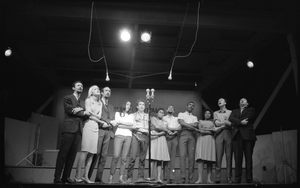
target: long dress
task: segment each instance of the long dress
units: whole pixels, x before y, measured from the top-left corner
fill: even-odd
[[[202,160],[214,162],[216,161],[216,154],[215,143],[215,139],[213,134],[209,135],[205,134],[205,135],[200,134],[198,137],[196,145],[195,157],[196,161],[200,159]],[[213,126],[215,126],[213,122],[209,120],[200,120],[199,127],[203,129],[210,129],[215,127]]]
[[[97,122],[93,120],[89,119],[84,122],[82,137],[81,150],[82,151],[86,151],[93,154],[96,154],[97,152],[98,137],[99,127]],[[92,102],[93,101],[88,98],[89,99],[85,99],[88,100],[92,101],[90,102],[91,106],[90,105],[91,112],[92,112],[101,116],[102,108],[102,104],[101,102],[97,103]]]
[[[170,161],[170,157],[167,144],[166,138],[164,135],[156,137],[152,138],[151,139],[151,160],[166,161]],[[155,117],[151,117],[152,121],[156,121],[159,126],[166,126],[163,121]],[[149,148],[147,151],[146,159],[149,159]],[[157,132],[154,130],[152,130],[152,133]],[[153,119],[154,118],[156,119]]]

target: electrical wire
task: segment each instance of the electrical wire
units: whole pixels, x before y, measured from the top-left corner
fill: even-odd
[[[90,60],[90,61],[94,62],[98,62],[102,60],[102,59],[106,57],[103,55],[100,59],[96,60],[93,60],[91,57],[90,52],[90,48],[89,50],[91,41],[92,30],[93,24],[92,25],[93,16],[94,2],[92,2],[91,14],[90,23],[89,39],[88,40],[88,56]],[[100,41],[101,39],[101,34],[100,36]],[[103,46],[102,47],[103,49]]]
[[[187,7],[184,19],[181,30],[180,34],[179,38],[180,37],[176,48],[175,55],[173,59],[170,71],[170,73],[172,72],[176,57],[177,58],[184,58],[189,56],[190,55],[197,40],[198,33],[199,27],[199,14],[200,6],[200,2],[198,2],[197,17],[197,26],[195,35],[195,39],[188,54],[186,55],[180,56],[176,56],[179,45],[179,44],[181,37],[182,32],[186,17],[188,8],[188,5]]]

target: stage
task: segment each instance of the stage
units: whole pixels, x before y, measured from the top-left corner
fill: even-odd
[[[238,184],[206,184],[166,184],[148,183],[144,183],[124,184],[120,184],[116,183],[110,184],[88,184],[78,183],[68,184],[38,183],[9,183],[11,184],[6,184],[5,187],[10,188],[69,188],[80,187],[82,188],[87,187],[85,188],[98,187],[113,187],[117,188],[128,187],[132,187],[136,188],[140,187],[144,188],[151,187],[182,187],[207,188],[212,187],[217,188],[215,187],[226,188],[259,188],[257,187],[266,188],[279,188],[290,187],[288,188],[298,187],[297,184],[259,184],[261,183],[253,184],[242,183]]]

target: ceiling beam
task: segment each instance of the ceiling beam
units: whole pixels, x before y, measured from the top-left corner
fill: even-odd
[[[299,26],[295,16],[290,16],[282,17],[282,19],[275,19],[276,15],[266,12],[261,12],[256,14],[252,13],[232,11],[220,11],[216,10],[212,11],[203,9],[200,9],[200,27],[207,28],[230,29],[256,31],[262,31],[276,33],[289,33],[294,28]],[[97,19],[102,20],[130,23],[144,24],[167,25],[181,26],[182,24],[185,13],[185,7],[171,9],[167,6],[154,9],[151,9],[149,4],[143,5],[143,3],[137,4],[123,3],[97,3],[97,6],[94,7],[97,13]],[[13,4],[7,3],[6,7],[8,16],[10,15],[14,17],[18,15],[27,16],[40,16],[53,18],[76,19],[91,19],[91,2],[77,3],[49,3],[43,2],[41,3],[33,3],[23,4],[25,3]],[[194,10],[190,10],[186,17],[185,26],[196,27],[196,16],[197,12]]]

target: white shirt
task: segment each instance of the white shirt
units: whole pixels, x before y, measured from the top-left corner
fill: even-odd
[[[119,112],[116,112],[115,115],[115,121],[121,121],[131,123],[133,124],[133,118],[134,118],[133,114],[127,114],[126,112],[125,116],[121,117]],[[122,128],[117,128],[117,131],[116,129],[115,135],[130,136],[132,136],[132,131],[128,129]]]
[[[187,123],[193,123],[198,122],[198,118],[190,113],[186,111],[187,112],[179,113],[178,115],[178,119],[182,119],[183,120]]]
[[[168,127],[175,129],[179,128],[181,126],[178,121],[178,117],[174,117],[173,115],[171,116],[167,115],[163,117],[162,120],[168,123]]]

